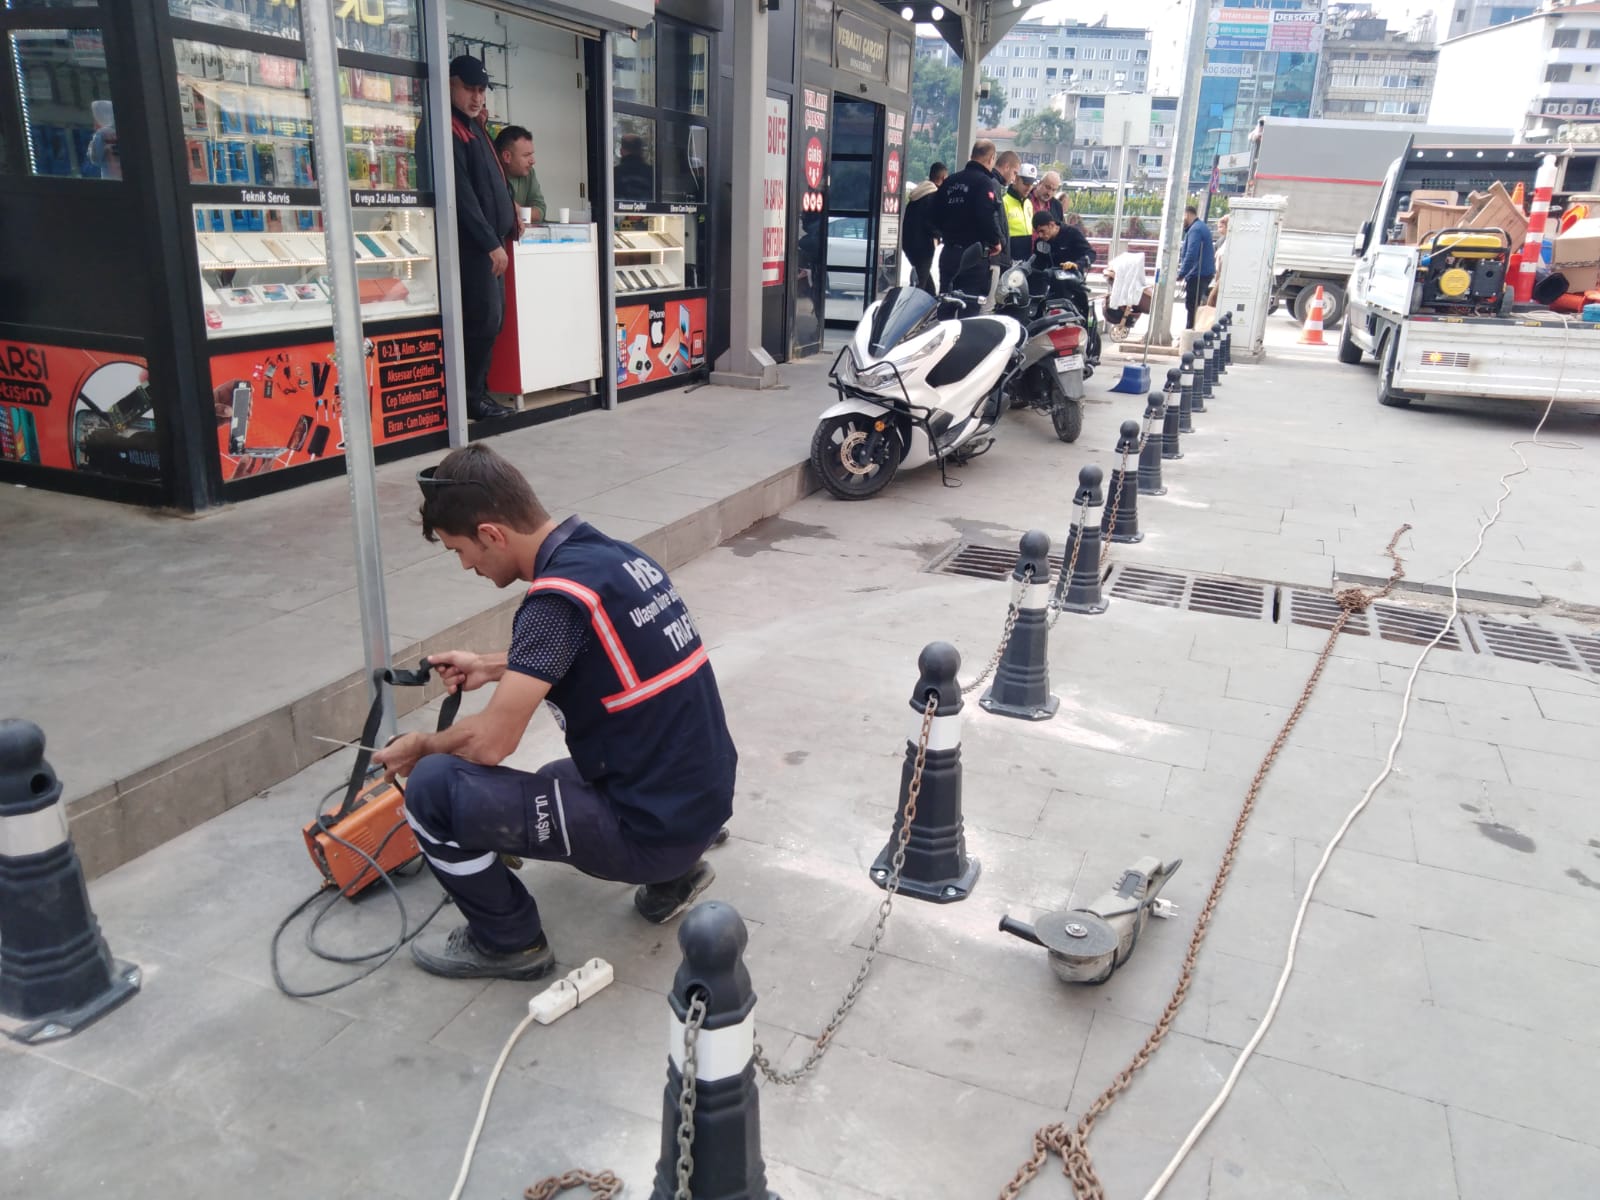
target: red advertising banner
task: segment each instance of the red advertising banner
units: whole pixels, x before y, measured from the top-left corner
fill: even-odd
[[[160,457],[146,359],[135,355],[31,342],[0,340],[0,459],[149,483],[160,479]]]
[[[223,478],[231,481],[341,455],[345,445],[342,402],[332,342],[321,342],[214,356],[211,360],[211,381]],[[366,364],[375,446],[445,429],[446,420],[441,332],[435,329],[372,338],[373,351]]]
[[[703,297],[631,306],[619,306],[616,311],[614,370],[619,390],[675,376],[685,375],[705,365],[706,301]]]
[[[802,138],[799,143],[803,157],[803,181],[806,189],[802,192],[801,213],[822,213],[825,208],[824,190],[826,185],[827,147],[827,125],[831,94],[806,87],[803,91],[804,108]]]
[[[767,96],[766,101],[767,131],[766,164],[764,178],[762,267],[763,287],[778,286],[783,284],[786,254],[788,174],[789,102],[786,98]]]

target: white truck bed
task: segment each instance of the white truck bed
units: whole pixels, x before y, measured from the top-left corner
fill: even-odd
[[[1507,318],[1485,317],[1410,316],[1402,322],[1393,384],[1397,390],[1424,394],[1548,400],[1554,395],[1557,402],[1594,402],[1600,398],[1600,324],[1586,323],[1571,315],[1564,325],[1560,314],[1539,312]]]

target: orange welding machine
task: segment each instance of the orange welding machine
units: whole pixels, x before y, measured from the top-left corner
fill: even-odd
[[[382,722],[386,686],[424,686],[434,665],[424,658],[417,670],[385,669],[375,672],[377,693],[361,734],[357,756],[342,802],[335,810],[319,814],[303,831],[309,855],[328,883],[336,885],[346,897],[353,898],[382,877],[417,858],[421,851],[403,812],[404,794],[398,781],[384,781],[381,768],[371,766],[372,751]],[[441,731],[452,723],[461,704],[460,692],[445,697],[437,727]]]

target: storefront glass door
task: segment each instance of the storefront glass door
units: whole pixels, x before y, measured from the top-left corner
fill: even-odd
[[[874,267],[878,237],[880,158],[883,139],[883,106],[866,101],[835,95],[832,108],[833,133],[831,146],[826,231],[826,323],[854,325],[876,295]]]

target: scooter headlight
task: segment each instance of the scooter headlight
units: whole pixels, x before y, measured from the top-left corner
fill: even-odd
[[[840,372],[841,381],[864,391],[882,391],[897,392],[901,380],[908,371],[937,352],[945,342],[946,332],[940,329],[922,345],[900,357],[894,363],[884,362],[863,368],[856,363],[853,352],[847,355]]]

